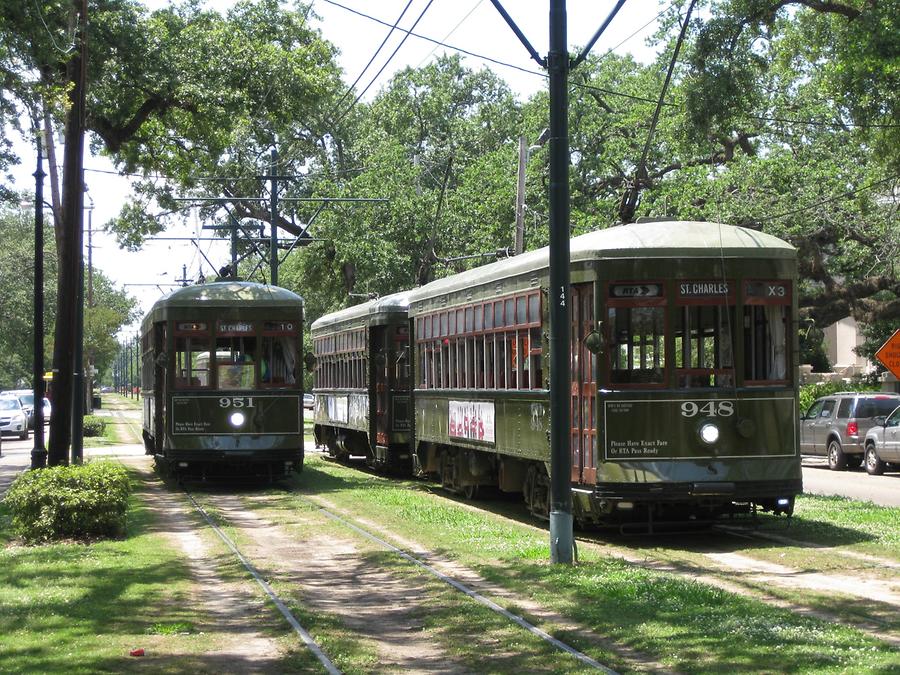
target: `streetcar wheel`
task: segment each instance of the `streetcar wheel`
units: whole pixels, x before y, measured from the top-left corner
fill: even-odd
[[[880,475],[884,472],[886,463],[879,458],[873,445],[869,445],[866,449],[865,458],[865,467],[868,474],[873,475]]]
[[[462,489],[462,493],[466,500],[473,500],[478,498],[479,486],[477,485],[465,485]]]
[[[836,440],[830,440],[828,447],[828,462],[830,470],[845,470],[847,463],[847,457],[842,450],[840,443]]]

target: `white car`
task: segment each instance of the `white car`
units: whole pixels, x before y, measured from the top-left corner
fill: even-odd
[[[24,440],[28,438],[28,418],[18,397],[12,396],[0,397],[0,434],[18,435],[20,439]]]

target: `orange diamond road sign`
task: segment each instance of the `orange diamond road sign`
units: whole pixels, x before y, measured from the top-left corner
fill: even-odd
[[[876,358],[897,378],[900,379],[900,329],[897,329],[875,354]]]

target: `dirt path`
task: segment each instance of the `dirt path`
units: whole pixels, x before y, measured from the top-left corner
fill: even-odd
[[[422,617],[427,608],[422,605],[422,590],[411,583],[376,567],[367,566],[353,541],[329,536],[314,536],[300,540],[290,537],[280,527],[273,525],[246,508],[237,496],[219,496],[212,500],[229,525],[239,529],[241,536],[251,543],[241,546],[244,553],[271,576],[298,588],[304,602],[317,611],[336,616],[359,636],[370,640],[377,650],[380,665],[379,672],[461,673],[468,672],[437,645],[432,637],[423,630]]]
[[[354,522],[374,533],[389,539],[409,553],[444,574],[462,583],[481,594],[490,597],[503,606],[519,614],[526,614],[533,619],[537,618],[541,628],[554,635],[559,629],[614,653],[629,665],[631,672],[654,673],[669,673],[673,672],[662,664],[625,646],[599,635],[561,615],[531,600],[489,582],[474,571],[456,562],[427,550],[421,544],[385,529],[381,525],[363,518],[353,517]],[[330,510],[340,513],[339,507],[323,497],[311,497],[310,500]]]
[[[218,637],[217,653],[202,655],[200,662],[208,672],[227,673],[268,673],[283,672],[281,651],[275,640],[259,633],[254,627],[259,625],[264,603],[262,598],[245,587],[225,582],[216,571],[218,554],[213,552],[198,532],[202,528],[191,515],[183,500],[166,489],[150,468],[150,460],[146,458],[128,458],[126,463],[140,472],[141,484],[136,493],[156,519],[158,528],[183,552],[195,584],[193,590],[193,605],[202,607],[206,620],[195,629]],[[150,653],[143,660],[163,666],[173,655],[155,655]],[[177,655],[191,659],[193,655]]]

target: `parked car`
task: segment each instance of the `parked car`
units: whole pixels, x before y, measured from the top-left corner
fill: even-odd
[[[817,399],[800,419],[800,432],[801,452],[806,455],[826,456],[831,470],[842,470],[848,467],[855,468],[861,466],[865,450],[864,443],[867,433],[874,424],[874,418],[890,414],[900,403],[900,394],[868,392],[840,392]]]
[[[28,438],[28,421],[27,416],[18,397],[14,396],[2,396],[0,399],[0,436],[4,433],[12,435],[17,435],[20,439],[24,440]]]
[[[888,415],[884,417],[876,417],[873,425],[867,433],[864,441],[865,449],[865,469],[871,475],[882,475],[888,463],[895,463],[900,464],[900,405]]]
[[[18,398],[27,417],[29,430],[34,428],[34,401],[33,390],[27,389],[21,390],[8,390],[0,393],[0,397],[16,397]],[[52,408],[49,400],[45,397],[43,400],[43,406],[44,424],[49,424],[50,416]]]
[[[303,395],[303,407],[312,410],[314,407],[314,396],[308,392]]]

